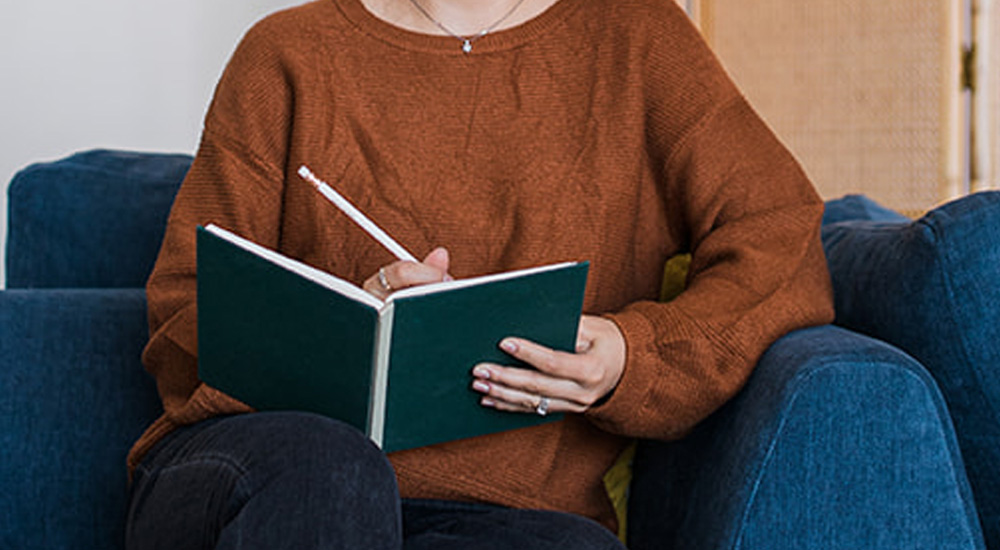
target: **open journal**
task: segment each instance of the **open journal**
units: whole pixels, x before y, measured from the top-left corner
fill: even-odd
[[[560,417],[502,412],[479,405],[480,395],[471,389],[471,368],[479,362],[517,363],[497,347],[502,338],[520,336],[559,350],[574,350],[588,269],[587,262],[565,263],[397,290],[384,302],[349,282],[261,246],[217,226],[198,227],[197,270],[199,377],[206,383],[260,410],[303,410],[327,415],[357,427],[388,452],[540,424]]]

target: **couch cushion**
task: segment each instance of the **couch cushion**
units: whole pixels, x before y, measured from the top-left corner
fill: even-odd
[[[97,287],[140,287],[144,285],[158,252],[172,200],[193,159],[187,155],[94,150],[76,154],[61,160],[29,166],[14,176],[9,189],[9,225],[6,264],[8,288]]]
[[[829,200],[825,204],[825,208],[822,222],[824,226],[842,221],[861,220],[884,222],[909,222],[909,218],[897,212],[882,206],[865,195],[851,194],[838,199]]]
[[[0,485],[0,548],[24,550],[70,548],[109,550],[122,547],[127,482],[126,455],[132,443],[161,410],[153,379],[142,369],[140,354],[148,335],[144,294],[141,289],[77,290],[9,290],[0,292]]]
[[[861,214],[861,218],[830,223],[823,228],[823,239],[834,284],[837,324],[882,339],[907,351],[927,367],[940,386],[949,405],[989,547],[1000,549],[1000,428],[1000,276],[1000,192],[985,192],[968,196],[935,209],[917,221]]]

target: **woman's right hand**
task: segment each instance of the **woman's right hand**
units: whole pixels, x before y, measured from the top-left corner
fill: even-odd
[[[450,260],[448,251],[442,247],[438,247],[428,254],[422,262],[398,261],[383,267],[363,283],[363,289],[378,298],[384,300],[393,292],[406,288],[426,284],[452,280],[448,272]]]

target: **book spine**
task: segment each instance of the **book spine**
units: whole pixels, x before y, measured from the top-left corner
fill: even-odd
[[[389,374],[389,364],[394,314],[395,309],[391,301],[380,311],[375,340],[374,367],[372,371],[371,397],[369,401],[368,428],[368,437],[381,448],[383,444],[386,420],[385,416]]]

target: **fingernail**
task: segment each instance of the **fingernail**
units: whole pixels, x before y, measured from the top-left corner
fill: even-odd
[[[449,274],[445,274],[443,280],[443,281],[447,282],[455,280],[454,279],[454,277]]]
[[[490,391],[490,385],[478,380],[473,383],[473,388],[477,391],[485,393]]]
[[[500,345],[503,350],[509,353],[516,353],[518,350],[518,346],[514,341],[510,340],[503,340]]]
[[[486,379],[490,379],[490,371],[482,366],[476,366],[473,370],[473,375],[479,378]]]
[[[496,402],[492,399],[488,398],[483,398],[481,401],[481,405],[485,406],[486,407],[491,407],[491,408],[496,406]]]

